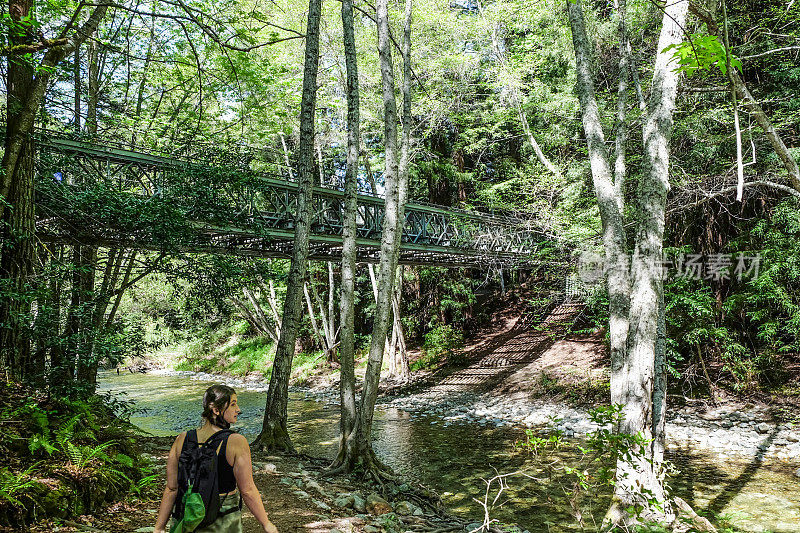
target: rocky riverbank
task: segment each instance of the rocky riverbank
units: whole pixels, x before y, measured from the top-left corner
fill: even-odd
[[[669,411],[666,428],[668,449],[681,448],[695,449],[725,457],[785,462],[796,468],[800,467],[800,426],[777,423],[765,406],[731,404],[707,409],[696,407],[680,407]],[[395,396],[382,395],[378,401],[379,407],[395,408],[415,414],[438,418],[443,426],[459,423],[472,423],[484,426],[497,426],[558,429],[567,437],[581,437],[597,429],[597,425],[591,421],[585,409],[526,398],[521,395],[498,396],[460,391],[424,390],[414,393]],[[186,376],[196,380],[223,382],[237,388],[265,392],[269,386],[260,380],[236,378],[195,372],[159,370],[159,374]],[[339,397],[338,387],[323,386],[315,388],[292,387],[292,391],[304,393],[307,398],[323,401],[331,405],[338,405]]]

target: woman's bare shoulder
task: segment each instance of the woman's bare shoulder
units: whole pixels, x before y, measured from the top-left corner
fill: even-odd
[[[247,439],[242,434],[236,433],[232,433],[228,439],[228,445],[230,446],[232,445],[238,448],[245,448],[245,447],[249,449],[249,445]]]
[[[182,448],[183,442],[184,442],[188,432],[184,431],[179,434],[175,439],[172,446],[172,450],[178,451]]]

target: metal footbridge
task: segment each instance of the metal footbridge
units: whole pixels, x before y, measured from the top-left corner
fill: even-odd
[[[201,156],[160,152],[47,131],[38,131],[35,137],[37,157],[36,197],[37,235],[42,241],[93,244],[102,246],[174,251],[219,253],[288,258],[293,245],[298,189],[291,169],[277,157],[251,150],[204,149]],[[553,241],[518,218],[439,207],[412,202],[406,206],[400,263],[463,267],[498,265],[535,266],[541,250],[552,247]],[[330,260],[340,257],[345,197],[340,185],[316,185],[313,191],[313,208],[309,259]],[[358,261],[376,263],[379,253],[384,202],[378,195],[358,194],[357,234]]]

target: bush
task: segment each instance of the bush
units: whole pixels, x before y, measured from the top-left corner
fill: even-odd
[[[411,370],[417,370],[430,367],[444,361],[450,364],[458,364],[462,362],[460,355],[460,351],[464,346],[463,332],[451,325],[441,325],[436,327],[425,335],[425,339],[422,348],[423,356],[411,365]]]

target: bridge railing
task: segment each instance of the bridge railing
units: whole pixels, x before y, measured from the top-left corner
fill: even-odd
[[[297,183],[283,178],[285,167],[261,161],[258,172],[234,162],[226,167],[203,160],[187,161],[161,155],[134,151],[120,146],[42,133],[37,135],[37,200],[40,232],[54,239],[73,239],[159,248],[172,247],[199,250],[225,249],[235,253],[287,256],[293,240],[298,188]],[[401,248],[403,261],[467,265],[490,262],[532,262],[532,252],[547,239],[517,219],[412,203],[407,206]],[[329,258],[339,254],[344,214],[344,191],[318,186],[314,188],[311,248],[312,257]],[[383,216],[383,198],[362,194],[358,196],[357,235],[362,260],[376,260],[380,241]]]

